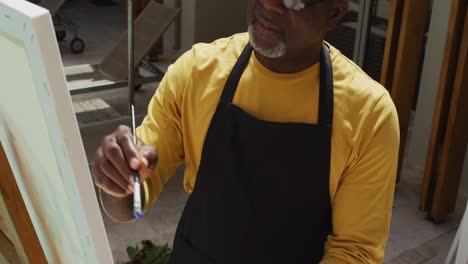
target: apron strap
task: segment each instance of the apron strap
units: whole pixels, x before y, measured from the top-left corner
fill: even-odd
[[[323,44],[320,61],[320,84],[319,107],[318,124],[324,126],[328,127],[331,129],[333,124],[334,102],[334,92],[333,73],[333,69],[329,49],[327,45]]]
[[[250,59],[251,55],[253,49],[249,42],[241,54],[229,76],[226,83],[222,93],[221,98],[219,103],[222,104],[222,103],[227,104],[231,103],[235,94],[238,84],[245,69]]]

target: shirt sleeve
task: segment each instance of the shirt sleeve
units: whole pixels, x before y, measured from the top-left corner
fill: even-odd
[[[399,144],[399,128],[398,119],[395,108],[390,96],[386,93],[376,104],[373,110],[368,115],[364,125],[357,157],[352,160],[342,176],[332,203],[333,219],[333,233],[329,236],[325,246],[325,254],[321,264],[362,263],[381,263],[383,258],[389,231],[396,178]]]
[[[140,126],[137,129],[137,135],[144,143],[155,147],[158,153],[158,161],[153,175],[145,182],[148,187],[147,200],[148,204],[144,204],[145,208],[149,208],[158,198],[162,190],[164,185],[171,177],[184,160],[184,154],[181,119],[182,115],[181,111],[184,91],[190,77],[192,60],[190,51],[183,55],[173,64],[169,68],[149,104],[147,115]]]

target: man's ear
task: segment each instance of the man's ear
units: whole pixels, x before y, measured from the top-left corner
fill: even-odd
[[[331,7],[329,13],[328,21],[327,26],[327,31],[332,31],[347,13],[349,9],[348,0],[333,0],[334,2]]]

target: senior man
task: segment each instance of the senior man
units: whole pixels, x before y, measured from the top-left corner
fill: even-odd
[[[106,137],[98,151],[93,171],[96,184],[100,187],[102,203],[108,214],[118,221],[131,221],[132,169],[139,170],[144,186],[145,212],[156,201],[164,185],[182,162],[186,165],[184,183],[185,190],[191,194],[181,217],[175,237],[171,263],[324,263],[378,263],[382,261],[389,230],[397,164],[399,133],[397,113],[388,92],[336,49],[324,41],[326,33],[333,29],[348,10],[347,0],[249,0],[249,16],[248,33],[242,33],[207,44],[197,44],[170,67],[148,107],[148,114],[137,131],[139,143],[133,146],[131,130],[127,127],[120,127]]]

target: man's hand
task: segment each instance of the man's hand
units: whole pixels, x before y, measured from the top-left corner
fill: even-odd
[[[139,170],[142,183],[153,174],[158,158],[155,147],[145,145],[141,140],[137,139],[137,146],[134,145],[133,136],[130,128],[125,126],[120,126],[111,134],[105,137],[102,142],[96,153],[96,158],[92,167],[92,172],[95,184],[108,194],[112,196],[120,198],[128,196],[133,193],[133,177],[132,170]]]

